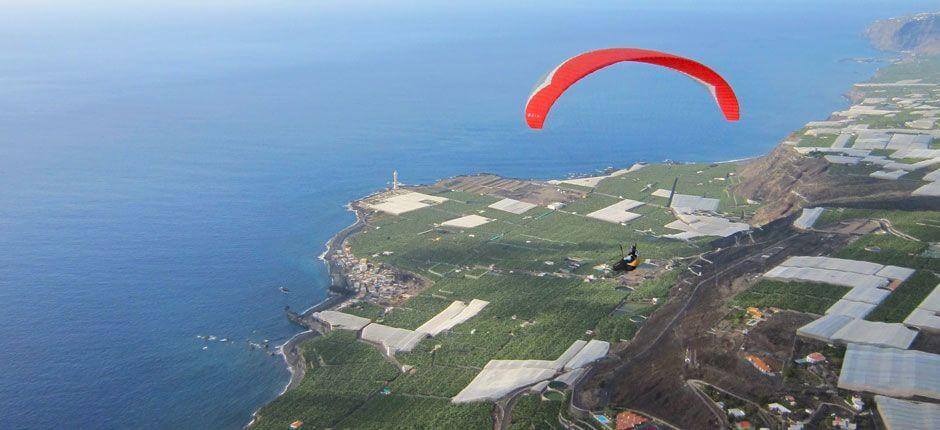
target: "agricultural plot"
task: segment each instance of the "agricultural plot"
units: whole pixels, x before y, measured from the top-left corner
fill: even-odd
[[[831,147],[838,135],[832,134],[823,134],[816,136],[805,135],[802,131],[799,134],[799,143],[795,146],[802,147]]]
[[[476,428],[476,423],[488,423],[492,404],[451,405],[448,399],[468,384],[484,364],[492,359],[556,359],[575,340],[582,338],[586,330],[598,329],[604,320],[608,326],[612,325],[609,315],[625,295],[606,282],[585,283],[575,279],[488,274],[478,279],[449,277],[438,280],[433,287],[385,315],[381,320],[384,324],[414,328],[457,300],[483,299],[492,303],[472,319],[431,340],[422,342],[411,353],[401,353],[397,357],[402,363],[414,366],[414,373],[402,374],[384,360],[375,349],[357,341],[353,333],[335,332],[305,344],[305,355],[312,370],[299,389],[290,392],[264,409],[257,428],[278,428],[296,419],[338,428],[381,428],[389,423],[422,423],[432,427],[445,422],[463,428]],[[341,400],[326,401],[327,390],[339,384],[347,384],[340,391],[349,392]],[[376,394],[384,386],[389,388],[390,395]],[[551,412],[538,410],[537,414],[558,414]]]
[[[517,215],[486,208],[491,199],[483,199],[470,205],[449,194],[449,200],[436,206],[417,210],[399,217],[385,217],[375,222],[373,226],[350,240],[355,255],[364,256],[433,278],[450,274],[457,268],[494,265],[500,269],[554,272],[560,267],[546,267],[545,261],[560,263],[567,257],[581,258],[590,266],[607,262],[614,257],[620,244],[654,244],[644,255],[648,258],[669,258],[693,254],[696,245],[709,239],[700,239],[692,244],[654,236],[676,232],[662,227],[675,219],[673,215],[661,207],[640,206],[631,210],[643,216],[621,225],[585,217],[581,212],[586,213],[617,203],[618,199],[596,194],[573,203],[563,211],[530,210],[528,216]],[[450,230],[436,225],[467,213],[476,213],[495,220],[466,231]],[[382,255],[389,250],[392,255]]]
[[[448,399],[428,398],[404,394],[393,394],[387,395],[376,395],[367,403],[357,409],[335,426],[339,429],[351,429],[400,430],[420,428],[433,429],[493,429],[491,413],[493,406],[489,404],[452,404]]]
[[[889,265],[895,265],[922,270],[940,270],[940,260],[922,256],[929,246],[928,242],[921,242],[913,241],[887,234],[869,234],[853,242],[838,252],[833,256],[841,258],[869,261]]]
[[[828,208],[817,220],[816,227],[827,227],[841,221],[852,219],[886,219],[891,222],[892,226],[902,232],[927,242],[935,242],[940,241],[940,211],[901,211],[843,208]]]
[[[511,430],[550,429],[563,429],[558,420],[558,416],[564,406],[564,402],[557,400],[543,400],[539,394],[529,394],[519,398],[512,412],[512,416],[509,426]]]
[[[381,318],[385,309],[381,306],[366,302],[357,302],[340,310],[345,313],[373,320]]]
[[[930,294],[940,281],[933,273],[926,271],[918,271],[895,290],[866,317],[867,320],[894,323],[900,323]]]
[[[288,392],[260,410],[253,429],[283,429],[296,419],[324,428],[332,427],[339,419],[360,406],[373,394],[398,375],[398,370],[384,359],[374,348],[356,341],[355,333],[337,331],[304,343],[302,347],[304,356],[307,361],[308,371],[300,386]]]
[[[887,83],[916,79],[922,82],[940,82],[940,58],[934,57],[918,57],[912,61],[908,61],[892,64],[880,69],[872,82]],[[890,95],[904,95],[902,93]]]
[[[868,124],[871,129],[905,128],[907,122],[922,118],[920,115],[914,115],[908,110],[902,110],[895,113],[891,116],[885,115],[859,115],[856,121],[857,124]]]
[[[666,205],[668,199],[649,195],[659,188],[670,190],[674,181],[678,176],[679,180],[676,189],[677,193],[720,199],[719,211],[739,214],[741,209],[749,207],[744,201],[731,194],[730,189],[736,182],[736,177],[729,175],[736,170],[737,166],[731,162],[721,164],[662,164],[650,165],[641,170],[620,176],[606,179],[600,183],[596,189],[598,193],[619,196],[662,206]]]
[[[454,300],[469,295],[491,302],[479,315],[430,342],[423,342],[411,353],[397,356],[403,363],[417,365],[433,360],[438,365],[483,367],[490,359],[555,359],[575,340],[583,337],[585,331],[595,328],[599,321],[607,316],[625,295],[610,284],[602,282],[585,283],[575,279],[543,278],[518,275],[486,275],[478,281],[462,278],[450,278],[438,281],[436,286],[454,293]],[[426,312],[431,315],[448,304],[451,299],[427,298],[433,293],[427,292],[415,298],[431,305],[435,311]],[[413,315],[423,311],[404,311],[410,320],[417,319]],[[389,314],[389,319],[400,315],[397,309]]]
[[[829,284],[798,282],[784,282],[762,279],[752,287],[738,295],[732,300],[732,304],[742,307],[778,307],[778,308],[823,315],[827,309],[841,299],[850,289],[846,287]]]
[[[451,398],[471,381],[478,371],[472,368],[450,367],[431,365],[417,367],[413,373],[404,374],[398,378],[389,386],[392,392],[446,398]]]
[[[552,272],[564,267],[566,257],[584,259],[577,273],[593,273],[593,265],[612,260],[621,244],[639,243],[645,258],[670,259],[699,252],[698,244],[657,238],[653,235],[667,232],[662,226],[675,218],[661,204],[634,208],[644,215],[625,226],[588,218],[583,215],[621,200],[596,193],[572,203],[561,212],[537,207],[518,215],[488,207],[501,199],[462,192],[423,192],[448,200],[399,215],[381,214],[371,218],[364,232],[349,238],[354,255],[409,270],[429,278],[434,285],[390,311],[360,302],[342,310],[387,326],[414,330],[456,301],[478,299],[490,302],[478,315],[433,338],[421,342],[410,352],[396,353],[396,360],[412,369],[404,373],[384,360],[376,348],[355,339],[355,333],[334,332],[303,345],[310,370],[301,385],[263,409],[256,428],[282,428],[298,418],[313,428],[411,428],[416,425],[429,428],[491,428],[492,403],[452,404],[449,399],[466,386],[489,360],[554,360],[575,341],[588,338],[586,331],[593,330],[597,340],[617,341],[632,338],[639,325],[629,318],[652,312],[651,297],[665,298],[680,269],[676,269],[659,279],[645,282],[633,292],[617,290],[614,283],[602,280],[588,283],[577,277],[534,276],[539,272]],[[561,401],[543,401],[536,395],[524,398],[511,425],[515,428],[545,427],[546,422],[555,423]],[[445,220],[476,214],[494,221],[464,231],[440,226]],[[631,312],[613,312],[627,298]],[[495,264],[497,272],[481,269]],[[644,200],[663,199],[646,195]]]

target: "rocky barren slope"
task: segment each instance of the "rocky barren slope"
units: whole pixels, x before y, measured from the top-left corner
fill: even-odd
[[[743,166],[740,170],[741,183],[733,190],[739,195],[765,203],[750,221],[760,225],[790,214],[804,207],[831,205],[849,206],[884,205],[895,205],[897,201],[904,200],[904,205],[914,208],[932,204],[910,196],[910,192],[919,185],[915,181],[884,181],[864,175],[838,175],[829,173],[832,166],[823,159],[801,156],[790,145],[782,144],[767,155]]]
[[[896,52],[907,51],[917,54],[940,54],[940,12],[924,13],[900,18],[895,18],[877,21],[867,29],[866,35],[877,49]]]

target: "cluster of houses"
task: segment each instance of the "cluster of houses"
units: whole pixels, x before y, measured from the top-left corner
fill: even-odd
[[[354,290],[358,299],[375,303],[394,303],[409,298],[412,291],[420,287],[417,280],[392,269],[384,264],[371,262],[366,258],[356,258],[347,246],[342,249],[335,252],[332,258],[333,263],[341,267],[349,288]],[[384,251],[383,255],[388,256],[394,254],[390,251]]]
[[[826,283],[850,287],[850,291],[840,300],[826,311],[824,316],[798,329],[797,335],[805,338],[847,346],[839,374],[838,387],[849,391],[873,394],[881,418],[887,429],[931,428],[940,421],[940,366],[940,355],[910,349],[915,338],[922,332],[934,332],[940,329],[940,285],[901,323],[889,323],[870,321],[864,319],[876,306],[890,296],[897,287],[914,273],[913,269],[867,262],[826,257],[805,256],[792,257],[764,274],[766,278],[787,281]],[[802,364],[814,364],[827,360],[822,354],[815,352],[795,361]],[[757,357],[748,355],[748,361],[765,373],[771,370]],[[852,406],[858,410],[865,408],[861,398],[855,395],[852,400]],[[853,428],[852,422],[840,418],[840,428]],[[788,412],[778,408],[781,414]]]

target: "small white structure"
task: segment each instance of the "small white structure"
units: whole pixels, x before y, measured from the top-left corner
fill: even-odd
[[[824,158],[830,163],[835,164],[854,165],[858,164],[862,159],[858,157],[847,156],[829,155],[825,155]]]
[[[776,412],[782,415],[792,413],[789,409],[778,403],[771,403],[767,405],[769,410]]]
[[[852,133],[842,132],[838,136],[834,142],[831,146],[833,148],[845,148],[847,144],[852,137]]]
[[[915,273],[915,269],[908,268],[890,265],[886,265],[875,274],[877,276],[883,277],[894,280],[903,281],[907,279]]]
[[[895,266],[884,266],[876,263],[827,257],[812,257],[797,256],[789,258],[781,264],[765,273],[763,277],[785,281],[793,280],[823,283],[845,286],[852,288],[885,288],[893,281],[904,281],[913,273],[912,269],[902,268]]]
[[[565,385],[571,386],[583,375],[586,369],[582,368],[578,368],[565,372],[554,380],[567,384]]]
[[[855,273],[873,275],[886,266],[880,264],[863,261],[819,256],[791,256],[781,264],[781,266],[794,267],[804,267],[828,269]]]
[[[930,182],[916,189],[912,193],[912,195],[923,196],[940,196],[940,182]]]
[[[652,196],[667,198],[670,196],[670,190],[662,189],[658,189],[651,193]]]
[[[874,396],[878,411],[887,430],[930,429],[940,428],[940,404],[897,399],[879,395]]]
[[[596,211],[587,214],[586,216],[592,218],[612,223],[623,223],[640,217],[641,215],[628,211],[644,204],[634,200],[626,199]]]
[[[312,317],[328,326],[330,330],[347,330],[358,331],[370,323],[370,319],[332,310],[324,311],[313,313]]]
[[[821,318],[815,320],[797,329],[797,335],[825,342],[831,342],[834,335],[854,319],[854,317],[840,314],[829,314]]]
[[[869,106],[859,105],[852,105],[849,109],[833,113],[837,115],[848,118],[856,118],[863,115],[882,116],[899,113],[895,110],[876,109]]]
[[[564,365],[563,369],[568,371],[581,368],[602,358],[607,355],[610,346],[608,342],[596,340],[592,339],[583,346],[577,354],[573,357]]]
[[[811,121],[805,124],[805,128],[818,128],[822,127],[829,128],[838,128],[843,126],[850,121],[844,120],[826,120],[824,121]]]
[[[940,169],[937,169],[925,175],[923,178],[924,181],[935,182],[940,181]]]
[[[890,140],[890,135],[884,132],[872,131],[860,131],[853,145],[853,148],[864,150],[884,150]]]
[[[831,342],[845,344],[855,344],[900,349],[906,349],[910,347],[917,335],[917,331],[909,329],[902,324],[894,323],[873,322],[861,319],[853,319],[833,335]]]
[[[676,209],[676,211],[689,213],[695,211],[704,211],[713,212],[717,211],[720,203],[719,199],[675,193],[670,207]]]
[[[863,158],[870,155],[870,150],[860,149],[855,147],[851,148],[813,147],[796,147],[795,150],[802,155],[806,155],[814,153],[831,154],[842,154],[847,156]]]
[[[890,155],[891,157],[896,159],[907,158],[913,158],[930,159],[940,157],[940,149],[904,149],[896,151]]]
[[[416,329],[415,331],[425,333],[433,337],[443,332],[451,329],[457,325],[462,323],[477,315],[484,308],[490,303],[479,299],[473,299],[469,304],[459,301],[455,301],[449,306]]]
[[[877,305],[881,303],[885,298],[891,294],[891,291],[887,289],[877,288],[870,288],[866,289],[856,288],[851,290],[845,295],[843,296],[843,300],[864,303]]]
[[[537,205],[530,203],[507,198],[506,198],[487,206],[491,208],[515,214],[522,214],[531,209],[537,206]]]
[[[599,183],[605,179],[619,176],[639,170],[646,166],[644,165],[646,164],[636,163],[629,168],[617,170],[607,175],[598,176],[581,178],[564,180],[556,180],[550,181],[548,182],[554,184],[565,183],[580,186],[591,188],[595,188]]]
[[[897,133],[892,135],[885,149],[894,150],[928,149],[932,140],[932,136],[928,134],[905,134]]]
[[[838,384],[839,388],[855,391],[862,391],[894,397],[908,398],[918,396],[940,400],[940,355],[918,351],[855,345],[849,345],[845,354]]]
[[[849,316],[853,318],[863,318],[873,311],[877,304],[840,299],[825,311],[826,315],[840,315]]]
[[[468,304],[461,301],[455,301],[442,311],[427,321],[415,330],[411,330],[392,327],[376,323],[366,325],[361,331],[360,339],[380,345],[384,348],[387,355],[393,355],[399,351],[409,352],[422,340],[428,337],[436,336],[477,315],[490,302],[474,299]]]
[[[686,240],[697,237],[706,236],[713,236],[726,237],[741,231],[745,231],[749,229],[749,225],[745,223],[733,222],[725,218],[715,216],[697,215],[677,213],[677,220],[665,225],[666,228],[683,231],[681,233],[666,235],[664,237],[676,239]]]
[[[437,196],[433,196],[415,192],[407,192],[403,193],[397,193],[390,196],[367,205],[369,207],[376,210],[395,215],[399,215],[408,212],[444,202],[449,199]]]
[[[398,352],[409,352],[422,340],[428,336],[428,334],[405,329],[392,327],[376,323],[372,323],[364,327],[361,332],[360,336],[363,340],[380,345],[384,348],[387,355],[393,355]]]
[[[563,370],[566,364],[570,361],[587,345],[588,341],[582,340],[576,340],[553,362],[552,367],[558,371]]]
[[[879,170],[870,174],[869,176],[880,179],[891,180],[896,180],[908,173],[907,171],[903,170],[895,170],[891,171]]]
[[[812,228],[815,223],[825,210],[823,207],[817,207],[813,208],[803,208],[801,215],[792,223],[794,227],[805,230]]]
[[[518,389],[548,380],[558,372],[551,368],[540,366],[536,363],[520,360],[491,360],[464,389],[451,399],[453,403],[461,403],[477,401],[494,401]]]
[[[904,321],[903,323],[908,326],[927,331],[936,332],[940,332],[940,285],[938,285],[932,291]]]
[[[491,360],[471,382],[452,399],[452,403],[460,403],[478,401],[495,401],[517,390],[547,381],[556,377],[566,383],[574,382],[587,365],[605,356],[609,349],[609,343],[595,340],[587,341],[577,340],[558,359],[550,361],[546,360]]]
[[[493,220],[479,215],[473,214],[449,220],[442,223],[443,226],[462,228],[471,228],[486,224]]]
[[[923,118],[906,122],[904,124],[910,128],[921,129],[929,130],[933,128],[937,122],[937,118]]]
[[[874,164],[882,166],[889,164],[893,161],[884,156],[874,155],[870,155],[862,158],[862,162]]]
[[[799,336],[805,337],[829,343],[868,345],[906,350],[917,336],[917,331],[908,329],[901,324],[891,323],[871,322],[848,315],[838,314],[829,314],[825,316],[807,324],[797,330]]]

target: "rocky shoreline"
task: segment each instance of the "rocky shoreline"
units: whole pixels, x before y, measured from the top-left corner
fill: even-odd
[[[364,213],[352,202],[346,207],[356,215],[356,221],[330,238],[325,245],[326,251],[318,258],[326,264],[331,281],[327,298],[298,314],[289,308],[284,308],[285,315],[290,321],[308,329],[293,336],[278,348],[278,352],[284,359],[290,374],[290,378],[278,397],[295,388],[301,383],[306,373],[306,364],[300,345],[304,342],[324,334],[324,330],[309,317],[314,313],[335,308],[341,305],[354,295],[352,290],[348,288],[348,278],[342,266],[335,260],[336,252],[342,250],[346,240],[366,226]],[[246,429],[251,427],[255,420],[260,408],[252,414],[252,420],[245,425]]]

